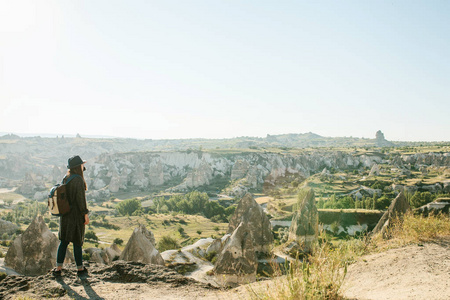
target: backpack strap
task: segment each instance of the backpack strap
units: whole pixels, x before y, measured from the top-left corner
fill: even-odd
[[[65,183],[64,182],[64,181],[66,178],[66,176],[62,179],[61,186],[62,184],[67,184],[73,179],[76,177],[81,177],[80,175],[74,174],[70,176],[69,176],[66,181]]]

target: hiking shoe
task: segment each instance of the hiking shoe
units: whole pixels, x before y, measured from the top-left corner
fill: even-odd
[[[55,268],[51,270],[51,273],[55,276],[61,276],[62,274],[62,270],[57,270],[59,269]]]
[[[83,275],[87,275],[88,273],[87,268],[86,270],[86,266],[85,268],[84,265],[82,270],[77,270],[77,274],[78,276]]]

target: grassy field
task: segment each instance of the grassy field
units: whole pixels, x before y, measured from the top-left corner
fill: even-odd
[[[106,216],[104,220],[121,228],[119,230],[109,229],[99,226],[88,226],[87,231],[93,230],[99,238],[100,244],[99,246],[111,244],[115,238],[121,238],[124,242],[123,247],[131,236],[134,229],[141,224],[145,225],[147,229],[153,233],[157,242],[164,236],[170,236],[176,239],[182,246],[190,244],[201,238],[213,237],[220,237],[224,235],[228,228],[228,223],[214,223],[202,216],[194,215],[185,215],[179,214],[175,215],[169,214],[154,214],[154,215],[115,217]],[[93,247],[96,243],[87,241],[85,247]],[[180,234],[179,227],[183,228],[183,234]]]

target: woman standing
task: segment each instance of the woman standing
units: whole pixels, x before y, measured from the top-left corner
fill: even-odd
[[[61,275],[63,263],[65,258],[67,247],[71,241],[73,244],[73,251],[77,268],[78,275],[87,274],[87,269],[83,266],[82,255],[82,246],[84,241],[85,225],[89,224],[88,210],[87,208],[85,192],[88,189],[82,173],[87,169],[84,166],[85,162],[77,155],[68,159],[68,165],[67,167],[69,170],[63,181],[65,182],[70,176],[74,176],[66,186],[66,190],[70,206],[70,212],[60,217],[59,235],[60,244],[57,253],[57,261],[56,268],[52,270],[54,275]]]

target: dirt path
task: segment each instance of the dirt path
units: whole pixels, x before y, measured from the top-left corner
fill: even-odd
[[[348,268],[348,273],[343,288],[344,296],[353,299],[431,299],[435,300],[440,299],[450,299],[450,238],[437,244],[412,245],[402,248],[389,250],[385,252],[364,256],[359,261]]]

